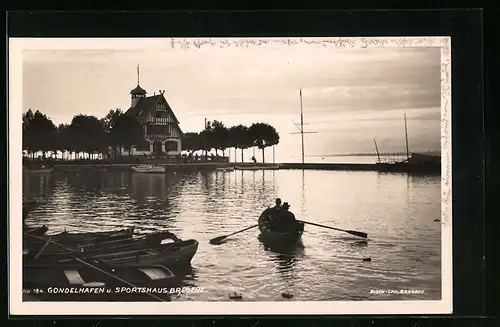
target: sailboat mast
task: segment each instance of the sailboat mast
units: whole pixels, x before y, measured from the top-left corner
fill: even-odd
[[[406,149],[407,159],[409,159],[410,158],[409,153],[408,137],[407,124],[406,114],[404,114],[405,125],[405,129],[406,145]]]
[[[378,161],[379,162],[381,162],[378,148],[375,138],[374,139],[375,147],[377,155]]]
[[[301,141],[302,147],[301,145],[302,155],[302,164],[304,164],[304,132],[303,127],[304,123],[303,118],[303,108],[302,93],[302,89],[300,89],[300,96],[301,114],[301,126],[300,130],[301,134]]]

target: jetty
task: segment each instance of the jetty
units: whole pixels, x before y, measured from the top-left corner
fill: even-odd
[[[270,163],[245,163],[211,162],[196,162],[194,163],[156,163],[164,167],[166,172],[175,171],[206,171],[227,169],[246,170],[315,170],[334,171],[365,171],[392,172],[396,173],[401,172],[405,172],[412,173],[412,171],[407,171],[409,167],[405,167],[404,171],[393,170],[389,170],[385,167],[379,164],[363,163],[278,163],[274,164]],[[82,164],[54,165],[53,172],[58,173],[80,172],[87,171],[102,171],[117,172],[132,171],[132,167],[137,165],[130,163],[118,163],[116,164]],[[425,171],[425,173],[439,174],[440,170]]]
[[[289,169],[312,170],[325,170],[348,171],[377,171],[378,168],[376,164],[354,163],[282,163],[278,165],[280,169]]]

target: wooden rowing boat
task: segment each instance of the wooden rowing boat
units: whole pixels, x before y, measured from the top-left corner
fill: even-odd
[[[26,169],[22,171],[25,172],[33,174],[49,174],[53,172],[53,168],[43,168],[39,169]]]
[[[235,167],[218,167],[214,169],[217,171],[234,171],[235,169]]]
[[[102,283],[106,286],[117,284],[115,280],[95,270],[80,263],[71,263],[69,264],[29,264],[23,266],[23,284],[28,285],[42,287],[64,287],[81,286],[85,287],[87,284],[97,282]],[[174,273],[167,267],[159,265],[142,265],[138,264],[120,265],[111,265],[105,268],[95,264],[98,267],[110,273],[119,278],[137,286],[151,286],[164,284],[165,280],[175,277]]]
[[[80,248],[80,252],[78,249],[71,249],[79,252],[81,255],[90,257],[109,264],[129,264],[133,263],[137,264],[162,265],[170,267],[189,265],[197,251],[199,243],[195,240],[187,240],[174,243],[151,245],[147,245],[143,242],[131,243],[125,246],[116,248],[111,247],[107,248],[103,247],[95,249]],[[24,255],[25,262],[38,262],[49,263],[66,264],[74,261],[70,252],[51,253],[45,254],[39,251],[32,251]]]
[[[43,236],[48,231],[48,227],[44,226],[36,227],[24,227],[23,231],[32,235],[39,236]]]
[[[137,173],[160,173],[164,174],[165,172],[165,167],[160,165],[138,165],[140,166],[135,166],[131,167],[132,171],[136,172]]]
[[[274,248],[278,247],[281,248],[293,246],[297,245],[301,240],[302,235],[304,230],[304,223],[297,221],[291,229],[287,231],[276,231],[271,228],[269,223],[270,209],[266,209],[260,216],[258,220],[260,233],[259,238],[266,246]]]
[[[169,288],[177,286],[180,282],[179,278],[167,267],[160,265],[147,265],[135,264],[100,266],[92,263],[101,270],[111,274],[119,279],[119,280],[81,263],[72,263],[66,264],[23,264],[23,288],[35,297],[51,301],[89,301],[138,300],[137,296],[130,297],[130,295],[138,295],[146,300],[145,294],[140,294],[136,289],[135,294],[130,285],[143,288],[150,288],[149,292],[157,296],[163,295],[168,297]],[[130,284],[123,283],[118,280],[124,281]]]
[[[39,249],[47,240],[51,239],[51,240],[66,246],[75,246],[87,244],[92,244],[105,241],[124,239],[132,239],[134,232],[134,227],[112,231],[83,233],[72,233],[64,232],[52,235],[44,235],[43,240],[36,238],[32,238],[28,235],[24,237],[24,248],[27,250]]]
[[[54,241],[61,242],[68,244],[87,244],[104,240],[115,239],[124,239],[131,238],[134,233],[134,227],[111,231],[97,232],[76,233],[72,233],[64,232],[49,237],[53,238]]]
[[[58,246],[47,241],[50,237],[44,238],[45,242],[48,242],[47,246],[37,248],[25,249],[32,253],[40,252],[40,255],[59,255],[70,254],[75,251],[79,253],[84,253],[87,255],[122,252],[128,250],[160,247],[164,241],[168,239],[181,241],[172,233],[167,231],[165,232],[159,232],[137,237],[121,238],[111,238],[98,240],[94,243],[72,244],[63,244],[68,250],[63,250]],[[56,238],[55,242],[59,243]]]

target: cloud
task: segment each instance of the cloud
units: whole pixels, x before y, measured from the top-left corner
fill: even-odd
[[[338,49],[302,43],[294,46],[271,42],[260,47],[236,48],[169,49],[111,50],[103,40],[102,49],[56,50],[28,50],[23,53],[24,67],[23,93],[24,109],[39,109],[60,122],[69,122],[73,115],[83,112],[101,117],[114,108],[128,109],[130,105],[129,91],[137,85],[136,65],[140,63],[140,84],[151,94],[165,88],[167,99],[181,122],[196,129],[203,117],[233,120],[248,116],[279,122],[283,120],[288,122],[279,126],[287,132],[294,127],[291,121],[300,114],[299,89],[303,88],[303,102],[306,119],[311,122],[312,128],[322,130],[327,136],[315,135],[310,138],[351,139],[354,145],[360,130],[368,130],[370,134],[385,135],[389,138],[399,138],[399,132],[390,134],[387,130],[401,125],[403,112],[408,114],[408,120],[426,122],[430,127],[419,127],[427,133],[417,136],[429,144],[426,134],[439,140],[440,74],[440,48],[390,48]],[[348,136],[339,136],[340,131]],[[361,144],[367,142],[363,137]]]

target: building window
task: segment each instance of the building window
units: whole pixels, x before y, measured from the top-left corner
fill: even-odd
[[[165,147],[167,152],[174,151],[178,151],[178,143],[174,141],[168,141],[165,143]]]
[[[150,135],[165,135],[167,131],[166,130],[166,126],[164,125],[148,125],[147,130],[147,134]]]
[[[156,118],[165,118],[167,117],[167,113],[165,111],[157,110],[156,111]]]
[[[166,125],[166,118],[156,118],[155,124],[156,123],[158,125]]]

